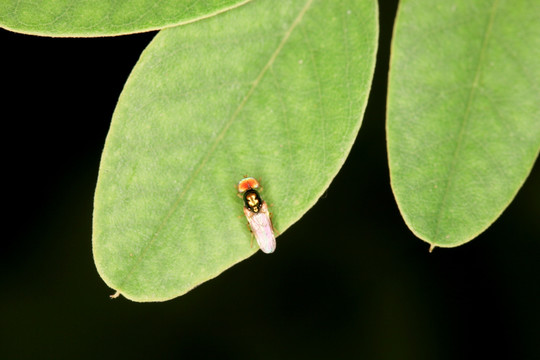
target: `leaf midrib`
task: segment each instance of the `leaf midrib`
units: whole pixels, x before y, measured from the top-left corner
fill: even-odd
[[[221,142],[232,125],[258,86],[265,74],[272,65],[283,48],[293,31],[301,21],[308,10],[311,6],[314,0],[307,0],[300,12],[284,35],[280,43],[254,81],[252,86],[248,92],[244,97],[230,118],[225,124],[215,139],[212,145],[206,153],[199,164],[190,175],[186,184],[176,200],[171,206],[169,210],[152,236],[146,243],[143,249],[135,259],[132,265],[124,277],[119,283],[120,288],[127,282],[131,275],[144,258],[148,250],[156,240],[160,232],[167,224],[173,213],[175,212],[194,180],[204,167],[217,147]]]
[[[461,150],[465,135],[465,130],[470,119],[470,114],[473,101],[480,79],[482,71],[481,70],[489,40],[499,0],[494,0],[491,8],[489,20],[485,30],[475,75],[468,98],[455,147],[451,162],[450,167],[441,202],[437,212],[437,217],[434,237],[434,241],[438,241],[440,234],[440,228],[442,216],[448,198],[449,190],[456,174],[456,167],[458,160],[458,156]]]

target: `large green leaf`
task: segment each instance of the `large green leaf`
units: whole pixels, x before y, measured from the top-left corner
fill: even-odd
[[[0,5],[0,26],[16,32],[38,35],[66,37],[87,37],[119,35],[154,30],[192,22],[204,18],[212,16],[247,3],[252,0],[139,0],[121,1],[99,0],[1,0]]]
[[[462,244],[472,239],[492,224],[512,200],[530,172],[540,148],[540,1],[482,0],[456,0],[446,1],[408,0],[401,3],[395,27],[395,36],[393,40],[388,102],[387,136],[392,188],[403,217],[410,228],[417,236],[435,246],[450,247]]]
[[[377,9],[375,0],[348,1],[304,0],[279,1],[279,7],[274,0],[259,0],[233,11],[183,27],[161,31],[145,51],[128,80],[115,112],[103,154],[95,197],[94,228],[94,257],[99,272],[107,284],[128,298],[138,301],[161,301],[179,296],[256,252],[242,209],[242,200],[236,196],[235,184],[246,174],[261,179],[264,189],[260,195],[270,204],[276,230],[281,234],[314,205],[343,164],[359,130],[373,74],[377,40]]]

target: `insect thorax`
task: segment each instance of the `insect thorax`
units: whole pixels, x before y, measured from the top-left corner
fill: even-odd
[[[262,201],[257,191],[253,189],[249,189],[244,193],[243,198],[246,209],[247,208],[251,211],[255,213],[259,212],[262,205]]]

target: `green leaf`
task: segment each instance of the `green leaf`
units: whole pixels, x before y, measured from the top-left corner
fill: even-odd
[[[274,0],[258,0],[237,10],[183,27],[161,31],[145,51],[132,73],[120,98],[105,145],[95,197],[93,246],[96,265],[105,282],[127,298],[138,301],[161,301],[179,296],[258,251],[252,240],[235,186],[244,175],[260,178],[263,189],[261,196],[269,204],[277,232],[282,233],[314,205],[342,166],[359,130],[373,74],[377,41],[377,9],[375,0],[322,1],[312,0],[281,1],[278,7]]]
[[[395,27],[395,36],[393,40],[388,100],[387,138],[392,187],[403,218],[415,235],[434,246],[453,247],[471,240],[492,224],[512,200],[530,172],[540,148],[540,1],[481,0],[473,1],[463,0],[437,1],[407,0],[401,3]]]
[[[110,36],[149,31],[189,23],[215,15],[247,3],[252,0],[139,0],[121,1],[99,0],[1,0],[0,5],[0,27],[17,32],[36,35],[67,37],[83,37]]]

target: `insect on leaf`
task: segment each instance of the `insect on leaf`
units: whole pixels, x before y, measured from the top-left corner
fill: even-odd
[[[96,265],[105,282],[127,298],[138,301],[162,301],[181,295],[255,253],[242,209],[243,205],[235,187],[244,174],[261,180],[261,196],[268,204],[276,232],[281,234],[314,205],[342,166],[359,130],[373,74],[377,40],[377,9],[375,0],[326,1],[308,0],[281,1],[278,7],[274,0],[258,0],[224,14],[182,27],[161,31],[147,48],[132,73],[119,100],[105,145],[95,197],[93,246]]]

